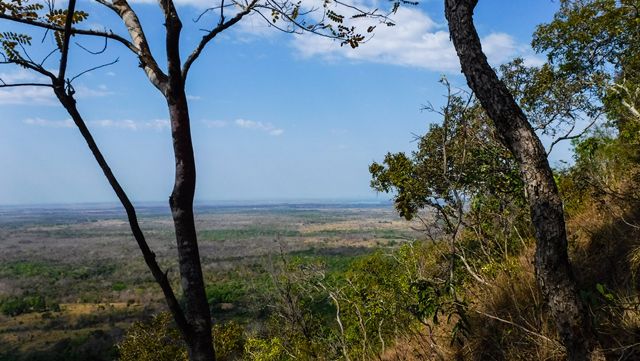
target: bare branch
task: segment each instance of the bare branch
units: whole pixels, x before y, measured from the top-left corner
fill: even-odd
[[[69,0],[66,20],[64,29],[62,46],[61,51],[61,56],[60,60],[59,69],[56,85],[63,86],[65,78],[67,68],[68,60],[69,47],[73,17],[75,9],[76,0]]]
[[[37,72],[47,77],[53,81],[55,81],[56,77],[55,75],[38,64],[33,63],[24,59],[14,59],[8,60],[4,59],[6,60],[0,62],[0,64],[15,64],[29,69]]]
[[[244,9],[236,14],[233,18],[226,22],[224,22],[224,17],[222,12],[223,6],[221,8],[221,16],[219,24],[207,34],[203,36],[200,42],[196,48],[188,57],[183,66],[182,73],[183,79],[186,79],[190,68],[193,63],[199,56],[208,43],[220,33],[238,22],[245,16],[250,13],[259,0],[252,0]]]
[[[112,2],[104,0],[95,0],[99,3],[110,9],[115,12],[118,13],[118,9],[114,6]]]
[[[90,54],[94,55],[98,55],[103,53],[107,50],[108,46],[108,42],[106,37],[105,40],[104,45],[102,49],[98,51],[92,51],[81,45],[80,43],[76,42],[75,43],[76,45]]]
[[[236,5],[236,3],[226,4],[224,4],[224,2],[219,6],[210,7],[201,12],[197,17],[193,19],[193,22],[196,23],[200,21],[207,13],[220,9],[225,8],[232,7]]]
[[[117,41],[121,43],[131,50],[136,53],[138,52],[137,48],[130,42],[124,38],[111,32],[106,32],[93,30],[79,29],[71,27],[70,33],[74,35],[81,35],[103,37]],[[0,12],[0,19],[3,19],[45,29],[64,32],[64,28],[57,25],[28,19],[18,18]]]
[[[46,61],[47,61],[49,57],[58,51],[57,47],[56,49],[53,49],[49,54],[48,53],[38,65],[42,67]]]
[[[77,109],[75,99],[60,88],[54,88],[57,96],[60,101],[70,115],[85,140],[95,159],[99,165],[108,181],[124,208],[127,214],[129,224],[135,239],[143,255],[145,261],[156,281],[160,286],[163,292],[165,299],[178,327],[183,334],[188,335],[192,332],[192,328],[188,323],[180,305],[174,293],[166,273],[162,271],[156,260],[155,253],[151,250],[141,229],[136,214],[135,208],[110,168],[94,139],[84,120]]]
[[[22,83],[8,84],[3,81],[5,80],[0,79],[0,88],[22,87],[36,86],[37,87],[48,87],[53,88],[53,84],[35,83]]]
[[[477,310],[474,311],[481,315],[500,322],[516,327],[524,332],[529,334],[540,338],[550,343],[557,345],[558,341],[553,340],[537,332],[530,330],[523,326],[508,320]]]
[[[572,134],[575,128],[575,122],[571,127],[567,133],[563,136],[559,137],[552,142],[547,152],[547,156],[549,156],[553,150],[554,146],[558,144],[559,142],[567,140],[571,140],[579,138],[585,134],[598,120],[600,118],[597,116],[592,119],[592,120],[583,130],[576,134]]]
[[[114,61],[100,65],[96,66],[81,72],[73,77],[69,80],[69,83],[71,83],[76,79],[83,75],[92,71],[96,70],[109,66],[116,64],[119,60],[119,58],[116,58]]]

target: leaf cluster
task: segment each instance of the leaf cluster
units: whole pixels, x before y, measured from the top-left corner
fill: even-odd
[[[42,4],[37,2],[31,3],[30,0],[0,0],[0,14],[8,15],[15,19],[41,22],[41,23],[59,27],[64,27],[67,17],[68,11],[63,9],[58,9],[54,8],[51,2],[47,8]],[[2,48],[2,56],[9,61],[22,61],[29,58],[26,54],[25,46],[31,45],[32,39],[31,35],[12,32],[2,32],[0,35],[0,44]],[[72,24],[80,23],[88,18],[89,14],[83,11],[74,11],[72,18]],[[62,51],[63,31],[53,31],[53,35],[59,50]]]

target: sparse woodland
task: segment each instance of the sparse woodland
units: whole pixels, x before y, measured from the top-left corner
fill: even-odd
[[[273,253],[259,273],[260,292],[253,292],[255,304],[268,305],[258,314],[217,317],[216,312],[234,301],[234,287],[211,289],[199,275],[196,293],[172,296],[177,288],[155,262],[148,260],[168,302],[169,310],[134,323],[115,345],[118,360],[386,360],[640,360],[640,0],[559,0],[559,10],[548,24],[541,24],[533,35],[533,48],[548,60],[542,66],[529,66],[520,58],[492,69],[486,61],[473,26],[473,11],[483,0],[445,0],[450,32],[468,84],[456,84],[443,76],[440,86],[447,100],[441,108],[425,100],[424,117],[433,122],[426,133],[417,135],[413,153],[390,153],[369,166],[372,188],[393,198],[396,214],[412,222],[412,237],[348,259],[300,256],[282,251]],[[184,93],[182,86],[191,63],[174,69],[169,56],[169,74],[163,74],[133,33],[133,45],[152,82],[166,96],[172,117],[176,160],[180,158],[180,136],[186,137],[179,110]],[[38,22],[44,8],[17,0],[0,1],[0,18]],[[21,34],[1,33],[5,62],[29,68],[36,67],[20,55],[29,41]],[[56,31],[64,55],[74,25],[91,14],[77,13],[68,17],[65,12],[41,26]],[[327,23],[307,29],[327,34],[356,47],[364,38],[354,29],[342,33],[324,25],[342,22],[341,15],[330,10]],[[46,311],[43,300],[32,298],[1,303],[3,312]],[[64,105],[72,90],[62,68],[58,74],[52,74],[52,87]],[[564,163],[550,164],[547,157],[569,142],[575,158]],[[299,7],[285,1],[281,13],[296,30]],[[178,235],[182,213],[177,203],[171,205]],[[254,0],[237,13],[235,18],[262,5]],[[170,1],[160,1],[170,21],[174,10]],[[197,271],[201,273],[195,234],[185,236],[195,243]],[[128,2],[117,0],[110,7],[121,11]],[[211,37],[228,25],[222,19]],[[192,264],[180,266],[183,276],[188,273]],[[192,212],[192,200],[185,200],[188,212]],[[378,15],[364,12],[355,18]],[[209,339],[208,348],[198,343]],[[396,6],[413,6],[408,1]]]

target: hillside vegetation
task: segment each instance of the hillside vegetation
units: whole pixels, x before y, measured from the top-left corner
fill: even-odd
[[[231,343],[237,348],[221,357],[261,360],[315,359],[452,360],[562,360],[568,358],[547,303],[538,286],[532,261],[536,245],[529,209],[532,201],[521,178],[522,171],[475,96],[444,81],[448,101],[440,108],[429,105],[425,108],[442,119],[417,139],[418,149],[411,154],[388,154],[382,162],[370,165],[373,189],[393,194],[398,215],[410,220],[418,220],[424,229],[423,236],[392,251],[384,250],[354,260],[344,271],[330,272],[324,263],[284,259],[272,275],[271,319],[262,330],[219,324],[214,333],[218,350],[228,350]],[[637,1],[590,0],[582,1],[563,0],[553,22],[540,26],[534,35],[533,47],[548,56],[547,64],[531,68],[520,58],[500,67],[499,75],[551,153],[565,142],[572,142],[574,161],[556,164],[554,179],[563,199],[568,236],[568,246],[579,297],[594,331],[595,359],[632,360],[640,358],[640,303],[637,295],[640,257],[638,200],[640,104],[638,36],[640,27]],[[120,351],[125,355],[134,348],[126,340]],[[134,331],[125,340],[136,339]]]
[[[538,287],[533,263],[536,243],[525,186],[517,163],[474,95],[442,78],[447,101],[441,106],[424,106],[434,121],[425,134],[416,136],[416,150],[411,153],[392,153],[370,165],[371,187],[394,198],[395,214],[359,216],[337,212],[293,213],[281,218],[253,214],[241,227],[204,227],[200,234],[207,299],[214,318],[213,337],[217,360],[283,361],[288,360],[565,360],[568,356],[546,302]],[[570,143],[574,159],[556,164],[553,176],[563,200],[571,262],[580,297],[594,330],[596,360],[640,360],[640,71],[640,3],[636,0],[560,0],[560,9],[551,23],[539,26],[533,40],[534,48],[549,59],[543,66],[531,67],[521,58],[500,66],[498,72],[551,154]],[[11,335],[42,320],[42,329],[73,333],[82,328],[84,334],[57,344],[59,355],[74,355],[96,344],[106,350],[101,357],[115,357],[122,361],[187,360],[187,346],[170,313],[165,312],[156,287],[140,265],[118,252],[86,269],[52,261],[3,262],[0,277],[37,280],[37,289],[46,289],[46,282],[93,280],[111,289],[106,297],[96,289],[77,289],[76,304],[59,293],[40,294],[26,291],[26,283],[10,285],[22,289],[21,297],[4,297],[0,303],[3,318],[0,341],[22,351]],[[169,235],[164,229],[151,227],[151,234],[164,245],[165,254],[172,254]],[[34,227],[32,232],[50,232],[68,240],[75,233],[67,229]],[[45,360],[47,356],[26,353],[20,360]],[[106,324],[122,333],[110,334],[98,326]],[[128,272],[112,265],[119,256],[118,265],[132,265]],[[13,353],[0,354],[0,360],[16,359]],[[78,303],[94,303],[82,310]],[[125,253],[134,249],[119,245]]]

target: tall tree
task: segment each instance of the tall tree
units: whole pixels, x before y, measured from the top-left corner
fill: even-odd
[[[110,12],[115,13],[127,30],[127,34],[117,34],[110,30],[98,30],[79,27],[79,23],[89,17],[88,13],[76,10],[76,0],[70,0],[66,9],[56,9],[54,1],[0,0],[0,19],[15,24],[27,25],[28,34],[6,31],[0,33],[2,64],[13,64],[36,72],[44,76],[47,82],[8,84],[0,80],[0,87],[39,86],[51,88],[78,128],[127,213],[131,230],[156,281],[162,288],[167,304],[186,343],[190,360],[215,360],[211,331],[211,315],[206,297],[195,225],[193,206],[196,182],[196,166],[190,128],[189,106],[185,90],[187,78],[193,64],[216,36],[252,13],[263,18],[279,30],[295,33],[308,32],[335,39],[354,48],[366,38],[353,26],[347,26],[346,21],[350,18],[375,18],[389,25],[387,14],[374,9],[362,10],[338,1],[331,3],[307,4],[285,0],[214,1],[205,12],[219,11],[219,19],[204,34],[197,45],[183,61],[181,54],[181,36],[183,25],[173,0],[159,0],[165,27],[164,56],[167,62],[163,68],[157,60],[156,53],[148,41],[142,23],[128,0],[95,0]],[[175,163],[175,177],[173,190],[169,199],[177,245],[179,269],[184,306],[180,305],[165,272],[159,267],[139,225],[134,207],[108,165],[77,107],[73,81],[86,72],[82,72],[72,77],[67,75],[71,36],[84,36],[101,38],[121,44],[132,52],[150,82],[164,97],[169,115]],[[57,47],[40,61],[34,61],[27,50],[36,29],[54,34]],[[53,54],[59,54],[58,71],[48,71],[47,63]],[[397,0],[389,12],[394,12],[403,0]],[[375,26],[368,24],[367,32],[371,32]]]
[[[508,89],[489,64],[483,51],[473,20],[473,12],[479,0],[445,0],[445,15],[448,21],[450,34],[468,84],[493,122],[502,142],[511,152],[518,163],[529,205],[537,243],[535,258],[536,278],[539,286],[554,317],[559,334],[566,349],[569,360],[585,360],[590,357],[592,348],[592,327],[585,309],[581,302],[569,259],[567,248],[567,240],[562,201],[557,189],[544,147],[523,112]]]

